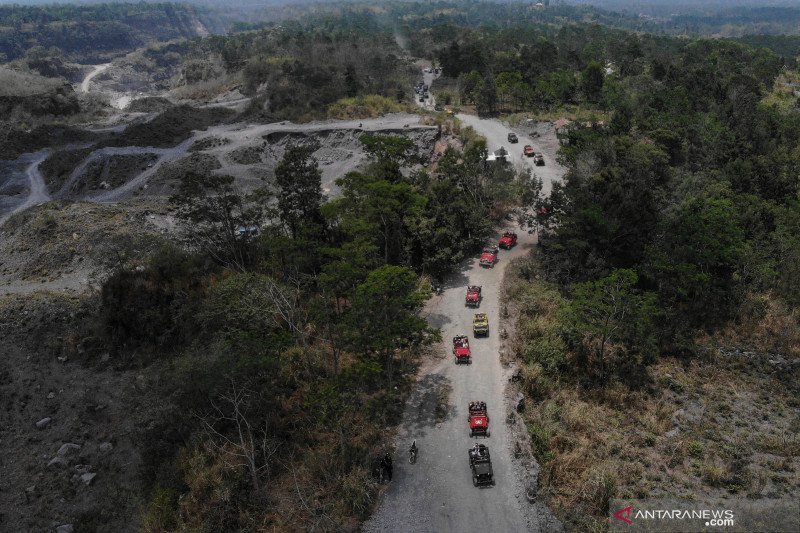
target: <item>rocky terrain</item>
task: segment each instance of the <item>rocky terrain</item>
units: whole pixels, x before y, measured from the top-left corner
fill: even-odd
[[[3,475],[0,479],[0,528],[5,531],[73,531],[63,526],[81,523],[74,531],[115,530],[132,531],[138,502],[143,498],[138,484],[140,457],[134,439],[141,420],[142,381],[135,372],[115,370],[107,355],[91,361],[86,358],[83,346],[76,342],[88,333],[84,322],[91,314],[92,300],[41,293],[34,296],[0,296],[0,397],[2,401],[0,412],[0,439],[5,450],[0,460]]]

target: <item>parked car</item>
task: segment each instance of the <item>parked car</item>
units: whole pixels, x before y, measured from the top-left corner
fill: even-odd
[[[525,145],[523,149],[523,154],[528,157],[534,157],[535,155],[534,148],[530,145]]]
[[[542,154],[536,154],[534,157],[534,163],[538,166],[544,166],[545,164]]]
[[[507,138],[509,143],[516,143],[518,142],[518,138],[516,134],[512,132],[509,132]]]

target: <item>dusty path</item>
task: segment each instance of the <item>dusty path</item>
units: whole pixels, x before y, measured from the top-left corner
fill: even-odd
[[[38,166],[46,159],[50,152],[50,149],[44,149],[37,152],[26,154],[22,157],[30,158],[30,162],[25,171],[28,184],[28,195],[26,199],[12,210],[5,215],[0,217],[0,226],[13,214],[50,200],[50,194]]]
[[[118,154],[158,154],[158,158],[154,164],[121,186],[111,190],[102,192],[86,198],[91,201],[102,202],[115,202],[131,194],[144,185],[151,176],[163,165],[181,158],[185,156],[189,148],[195,140],[193,136],[174,147],[161,149],[146,147],[126,147],[114,149],[109,153]],[[86,160],[79,167],[83,172],[88,164]],[[95,155],[95,151],[87,157],[87,161]],[[75,179],[71,175],[70,180],[73,184]]]
[[[520,239],[516,249],[500,252],[500,262],[492,269],[482,268],[475,257],[462,266],[461,271],[450,279],[443,294],[432,299],[426,308],[428,322],[442,330],[444,359],[426,362],[421,371],[422,377],[406,408],[398,434],[395,475],[381,505],[364,529],[373,532],[478,532],[557,531],[562,528],[546,507],[540,504],[531,504],[524,498],[526,473],[513,459],[513,442],[505,420],[507,407],[504,395],[509,373],[500,363],[499,321],[501,309],[499,294],[505,269],[510,260],[528,253],[536,238],[523,231],[517,231]],[[520,168],[529,168],[543,179],[545,193],[552,189],[552,182],[561,179],[566,170],[555,161],[558,143],[551,125],[538,125],[536,142],[517,129],[520,144],[508,145],[507,136],[510,129],[498,120],[460,114],[458,119],[487,138],[488,150],[494,150],[504,145],[513,155],[518,149],[519,157],[510,159]],[[489,488],[475,488],[472,484],[467,451],[473,441],[468,435],[467,406],[470,400],[485,400],[489,406],[491,436],[483,441],[491,451],[496,486]],[[475,339],[470,330],[474,309],[465,307],[464,298],[467,284],[482,285],[484,298],[479,310],[489,314],[490,338]],[[451,339],[458,334],[469,334],[473,355],[473,365],[456,365],[450,355]],[[443,386],[452,386],[447,417],[441,421],[436,420],[437,391]],[[538,168],[520,154],[525,143],[544,153],[546,165]],[[407,460],[407,449],[414,438],[420,449],[418,462],[411,466]],[[430,87],[435,79],[434,75],[425,75],[425,81]]]
[[[442,295],[433,297],[426,308],[428,321],[442,330],[445,358],[428,362],[423,368],[421,381],[405,409],[403,421],[399,429],[394,478],[378,511],[365,526],[365,531],[420,532],[488,532],[551,531],[558,527],[546,509],[531,505],[524,497],[524,475],[513,459],[511,435],[505,422],[506,407],[504,397],[509,372],[501,366],[499,355],[501,303],[498,296],[504,271],[510,260],[529,252],[535,237],[519,231],[520,243],[513,251],[500,251],[500,261],[493,269],[481,267],[475,258],[462,265],[461,271],[450,279]],[[496,485],[488,488],[475,488],[472,483],[466,450],[476,441],[468,436],[467,405],[470,400],[487,401],[490,417],[490,438],[479,440],[490,448]],[[490,337],[475,339],[471,330],[472,317],[475,310],[464,306],[466,284],[482,285],[484,298],[478,311],[489,313]],[[452,336],[468,333],[473,353],[473,365],[456,365],[450,355]],[[448,383],[452,388],[446,420],[438,423],[435,416],[437,388]],[[414,438],[420,449],[417,463],[411,466],[407,460],[407,449]]]
[[[93,70],[87,74],[83,80],[80,85],[80,92],[84,93],[88,93],[92,79],[110,67],[112,63],[107,63],[94,66]]]
[[[526,131],[521,128],[511,128],[498,120],[492,119],[480,118],[474,115],[459,113],[456,117],[465,125],[470,126],[478,133],[486,137],[488,150],[493,151],[503,146],[510,153],[510,161],[517,167],[521,169],[529,169],[543,180],[543,193],[549,193],[552,187],[552,182],[560,180],[567,170],[556,162],[556,157],[559,146],[552,123],[537,124],[536,130],[539,136],[535,137],[529,136],[530,128]],[[535,166],[532,159],[521,155],[524,145],[532,145],[536,152],[543,153],[545,162],[545,166]],[[507,135],[512,131],[518,134],[519,142],[512,144],[508,142]]]
[[[321,132],[332,130],[351,130],[372,131],[388,133],[393,131],[398,132],[423,129],[435,129],[434,127],[421,125],[417,115],[401,113],[372,119],[356,120],[330,120],[299,124],[287,122],[264,124],[247,124],[239,123],[214,126],[200,132],[194,132],[190,138],[175,147],[163,149],[143,147],[127,147],[114,149],[112,153],[139,154],[156,153],[160,158],[149,168],[118,188],[93,195],[87,200],[101,202],[116,202],[125,198],[147,183],[148,179],[153,176],[162,165],[179,159],[185,156],[192,145],[199,140],[211,137],[223,138],[227,141],[226,150],[255,145],[264,135],[274,132],[296,132],[300,133]],[[75,171],[68,182],[69,186],[84,172],[89,159],[99,157],[93,152]],[[358,161],[348,161],[346,165],[348,169]],[[322,184],[325,188],[330,189],[329,179]],[[344,172],[335,172],[333,178],[339,178]]]

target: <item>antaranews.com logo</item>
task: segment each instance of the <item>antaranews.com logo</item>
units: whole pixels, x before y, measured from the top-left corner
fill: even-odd
[[[726,532],[795,533],[800,531],[800,503],[788,500],[753,500],[736,499],[732,500],[702,501],[658,500],[615,500],[610,507],[609,527],[612,532],[633,532],[684,533],[722,531]]]

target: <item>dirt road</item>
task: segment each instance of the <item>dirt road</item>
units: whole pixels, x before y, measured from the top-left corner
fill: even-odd
[[[80,92],[85,93],[89,92],[89,90],[92,79],[110,67],[112,63],[107,63],[94,66],[92,71],[87,74],[83,80],[80,85]]]
[[[174,147],[162,149],[144,147],[104,148],[92,153],[76,169],[65,186],[71,186],[84,172],[90,161],[102,155],[117,154],[156,154],[160,157],[152,166],[118,188],[98,193],[87,198],[91,201],[106,202],[114,202],[122,200],[131,195],[140,188],[164,165],[187,155],[189,148],[197,141],[208,138],[217,138],[225,141],[224,152],[229,153],[241,148],[252,146],[261,150],[264,135],[275,132],[293,132],[302,133],[336,131],[370,131],[386,133],[398,133],[416,130],[435,130],[435,127],[420,125],[418,115],[399,113],[372,119],[354,120],[329,120],[298,124],[287,122],[264,124],[248,124],[238,123],[215,126],[193,134],[190,138]],[[333,180],[356,168],[366,157],[363,153],[361,157],[350,158],[332,165],[323,165],[323,186],[327,192],[336,192],[332,185]],[[230,161],[223,156],[222,161],[225,171],[229,171],[231,166]]]
[[[22,203],[12,209],[5,215],[0,214],[0,226],[14,213],[22,211],[28,208],[45,202],[50,200],[50,195],[40,170],[39,165],[46,159],[50,152],[50,149],[44,149],[37,152],[23,155],[19,160],[27,160],[29,163],[25,170],[25,174],[27,182],[28,195]]]
[[[560,180],[567,170],[556,162],[556,157],[559,146],[552,123],[539,123],[530,128],[512,128],[496,119],[480,118],[474,115],[460,113],[456,117],[465,125],[470,126],[478,133],[486,137],[488,150],[493,151],[503,146],[510,154],[510,160],[516,167],[528,169],[543,180],[543,193],[549,193],[552,187],[552,182]],[[533,145],[535,152],[544,154],[545,166],[534,166],[533,159],[521,155],[524,145]],[[519,142],[512,144],[508,142],[507,135],[513,131],[518,135]],[[533,131],[537,136],[528,135]]]
[[[530,504],[524,498],[524,474],[512,458],[513,443],[506,422],[505,387],[509,376],[499,359],[501,303],[498,296],[504,271],[510,260],[529,252],[535,237],[519,231],[521,241],[512,251],[500,251],[500,260],[494,268],[482,268],[476,259],[469,260],[448,282],[442,295],[433,297],[426,308],[428,321],[442,330],[445,357],[428,363],[422,368],[420,384],[408,403],[398,435],[394,478],[378,511],[365,526],[365,532],[489,532],[554,531],[559,527],[547,510]],[[478,440],[490,448],[496,486],[478,489],[472,485],[467,450],[476,441],[468,435],[467,406],[470,400],[487,401],[490,417],[490,438]],[[489,313],[490,337],[476,339],[472,335],[471,325],[474,308],[464,307],[465,289],[468,284],[482,285],[484,298],[478,311]],[[473,365],[456,365],[450,353],[452,336],[468,333],[473,353]],[[437,422],[436,407],[439,387],[452,386],[446,418]],[[410,465],[407,459],[407,450],[413,438],[417,440],[419,455],[416,465]]]

